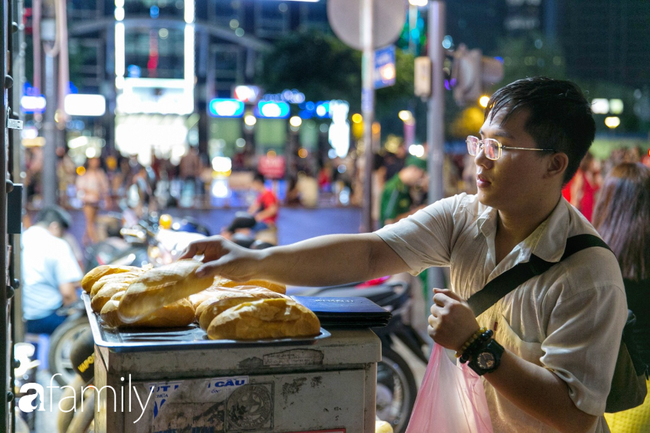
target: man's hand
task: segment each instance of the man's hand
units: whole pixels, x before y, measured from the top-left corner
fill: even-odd
[[[429,326],[428,332],[435,342],[443,347],[457,351],[461,349],[463,344],[480,328],[468,304],[451,291],[446,289],[434,289],[433,305],[431,307],[431,314],[428,319]]]
[[[179,259],[193,258],[195,256],[203,256],[202,260],[205,264],[197,270],[197,276],[202,277],[212,275],[217,275],[225,277],[235,281],[245,281],[257,276],[257,263],[261,257],[262,250],[257,251],[244,248],[219,236],[214,236],[208,238],[190,243]]]

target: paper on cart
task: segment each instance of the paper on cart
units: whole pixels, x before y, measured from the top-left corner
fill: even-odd
[[[145,383],[138,386],[148,389],[153,388],[153,395],[141,419],[135,423],[135,432],[160,433],[172,431],[194,431],[193,428],[200,428],[204,427],[216,432],[224,431],[226,403],[231,394],[236,390],[249,382],[248,376],[234,376],[228,377]],[[134,420],[126,423],[131,424]]]

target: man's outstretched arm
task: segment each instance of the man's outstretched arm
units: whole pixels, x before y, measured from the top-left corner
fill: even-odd
[[[333,285],[365,280],[407,271],[408,267],[400,257],[376,234],[329,235],[313,238],[290,245],[274,247],[262,250],[251,250],[243,248],[218,236],[199,241],[193,242],[180,258],[189,258],[202,255],[205,264],[197,273],[217,275],[239,281],[243,281],[253,278],[261,278],[292,285],[309,286]]]

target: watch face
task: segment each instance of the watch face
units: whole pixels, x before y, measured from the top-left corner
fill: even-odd
[[[494,366],[495,362],[495,358],[493,354],[489,352],[482,352],[477,356],[476,361],[477,365],[482,369],[488,370],[492,368]]]

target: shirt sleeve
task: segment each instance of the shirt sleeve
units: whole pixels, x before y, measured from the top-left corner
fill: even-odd
[[[459,196],[440,200],[420,210],[414,214],[393,224],[388,225],[374,232],[398,254],[410,268],[409,272],[415,275],[432,266],[449,266],[452,248],[451,241],[454,230],[454,215],[459,203]]]

